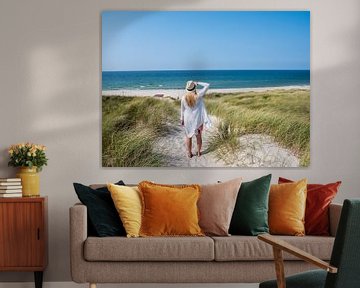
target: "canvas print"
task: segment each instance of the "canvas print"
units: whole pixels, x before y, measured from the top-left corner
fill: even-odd
[[[307,167],[310,163],[310,11],[108,11],[104,11],[102,17],[102,167]]]

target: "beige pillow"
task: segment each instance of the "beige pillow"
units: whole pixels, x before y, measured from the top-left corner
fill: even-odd
[[[200,217],[199,224],[204,233],[208,235],[225,236],[229,236],[228,232],[239,189],[242,182],[242,178],[237,178],[229,181],[217,184],[202,185],[200,186],[201,190],[198,206]]]

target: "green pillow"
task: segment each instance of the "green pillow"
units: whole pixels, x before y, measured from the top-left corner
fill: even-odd
[[[251,235],[255,236],[262,233],[269,233],[268,220],[268,207],[269,191],[272,174],[267,175],[249,182],[242,182],[237,198],[229,229],[229,233],[233,235]]]

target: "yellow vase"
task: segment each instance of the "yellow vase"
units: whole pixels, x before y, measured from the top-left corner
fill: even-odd
[[[40,196],[39,177],[36,166],[31,168],[29,167],[20,167],[18,172],[16,176],[21,179],[22,185],[22,196],[25,197],[35,197]]]

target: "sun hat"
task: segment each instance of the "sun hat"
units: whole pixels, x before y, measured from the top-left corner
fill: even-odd
[[[187,81],[186,86],[186,90],[189,91],[194,91],[196,87],[196,83],[194,81],[190,80],[191,81]]]

